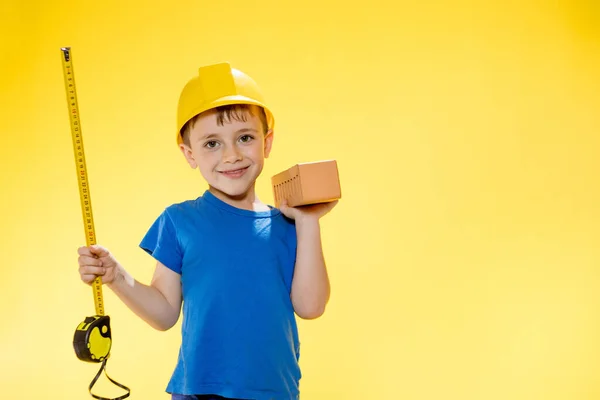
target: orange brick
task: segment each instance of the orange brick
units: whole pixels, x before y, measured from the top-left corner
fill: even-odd
[[[283,199],[287,199],[288,205],[292,207],[304,205],[322,203],[334,201],[341,198],[341,190],[337,162],[334,160],[326,160],[324,161],[310,162],[297,164],[288,169],[277,174],[272,177],[272,185],[274,196],[275,206],[279,207]]]

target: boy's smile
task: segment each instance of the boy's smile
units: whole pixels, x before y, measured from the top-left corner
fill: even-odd
[[[232,170],[220,171],[219,172],[225,176],[232,179],[236,179],[240,177],[247,171],[249,167],[245,167],[241,168]]]
[[[251,108],[242,112],[245,118],[230,118],[220,124],[217,117],[217,113],[213,110],[204,113],[197,118],[191,130],[189,140],[190,145],[179,145],[191,168],[198,167],[202,175],[209,185],[211,193],[222,200],[238,207],[252,209],[255,198],[254,188],[256,180],[262,171],[265,159],[269,154],[271,147],[273,136],[272,132],[263,133],[264,129],[258,115],[258,109]]]

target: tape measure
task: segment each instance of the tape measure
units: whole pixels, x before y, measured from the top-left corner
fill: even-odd
[[[110,317],[105,315],[102,288],[101,278],[97,277],[92,284],[96,315],[87,317],[77,326],[73,339],[74,350],[78,358],[83,361],[95,363],[101,363],[100,369],[88,387],[92,397],[103,400],[120,400],[129,397],[131,389],[111,379],[106,372],[106,363],[110,355],[112,340],[110,325]],[[61,48],[64,81],[68,106],[73,147],[75,159],[81,206],[87,247],[96,244],[96,240],[89,183],[88,179],[80,117],[76,89],[72,53],[70,46]],[[119,397],[112,399],[101,397],[92,393],[92,388],[98,379],[103,370],[112,383],[126,390],[127,393]]]

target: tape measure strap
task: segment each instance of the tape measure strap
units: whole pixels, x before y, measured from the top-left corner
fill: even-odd
[[[86,164],[83,140],[76,89],[72,55],[70,47],[60,48],[63,54],[62,61],[65,87],[69,109],[69,113],[70,123],[80,196],[81,207],[87,246],[96,245],[96,239],[89,183]],[[92,285],[96,314],[101,316],[104,315],[104,309],[101,278],[97,276]]]

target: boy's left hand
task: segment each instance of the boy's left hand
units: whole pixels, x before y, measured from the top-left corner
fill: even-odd
[[[338,204],[339,200],[336,200],[331,202],[308,205],[301,206],[295,207],[289,207],[284,199],[279,208],[284,215],[289,218],[296,220],[308,218],[319,219],[328,213]]]

